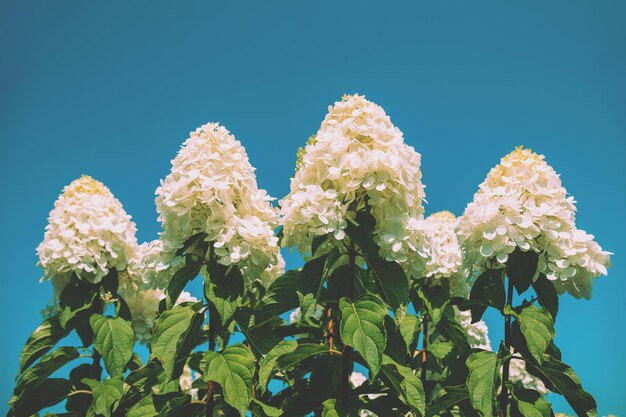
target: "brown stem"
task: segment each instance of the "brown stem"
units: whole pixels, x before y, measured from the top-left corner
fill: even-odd
[[[422,384],[425,390],[426,388],[426,384],[427,378],[426,374],[427,368],[427,359],[428,337],[428,314],[424,313],[422,318],[423,338],[422,349],[421,353],[422,359],[421,357],[422,362],[421,377]]]
[[[334,320],[332,316],[332,308],[328,306],[327,312],[327,316],[328,320],[327,327],[329,340],[329,344],[330,350],[334,350]]]
[[[508,391],[506,384],[509,378],[509,369],[510,359],[506,359],[503,364],[502,381],[502,387],[500,395],[500,408],[499,413],[500,417],[505,417],[507,408],[508,396]],[[511,342],[511,315],[505,315],[504,342],[506,347],[510,352]],[[508,279],[507,298],[507,304],[509,308],[512,304],[513,292],[513,285],[510,278]]]

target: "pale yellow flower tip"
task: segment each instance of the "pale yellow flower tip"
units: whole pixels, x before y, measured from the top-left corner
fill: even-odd
[[[83,174],[81,177],[75,180],[66,187],[64,191],[64,194],[71,197],[75,196],[78,194],[85,194],[94,195],[98,194],[102,195],[107,194],[111,194],[110,190],[101,182],[94,179],[90,176]]]

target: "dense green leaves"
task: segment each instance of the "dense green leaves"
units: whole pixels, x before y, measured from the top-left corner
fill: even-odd
[[[151,346],[152,350],[152,356],[158,359],[162,362],[166,374],[173,378],[179,376],[182,371],[184,360],[193,347],[193,341],[197,338],[198,332],[203,320],[203,315],[198,312],[202,306],[201,302],[193,305],[182,305],[176,306],[170,310],[166,310],[159,319],[153,335]]]
[[[497,367],[497,354],[493,352],[483,351],[473,353],[467,358],[466,363],[469,373],[467,380],[467,385],[470,402],[475,410],[479,412],[484,417],[491,417],[495,415],[496,384],[496,380],[499,370]]]
[[[398,396],[403,403],[410,407],[411,410],[419,416],[425,415],[426,402],[426,398],[422,384],[418,376],[414,373],[412,369],[408,367],[400,365],[387,356],[384,356],[381,372],[386,383]]]
[[[66,331],[61,325],[58,317],[55,316],[46,320],[32,333],[21,352],[20,357],[20,372],[22,372],[35,361],[47,352],[62,338],[66,335]]]
[[[117,408],[125,390],[125,385],[122,379],[116,378],[114,379],[108,379],[102,382],[91,379],[84,379],[83,382],[90,387],[93,397],[93,402],[90,410],[96,415],[106,417],[110,417]]]
[[[344,343],[352,347],[363,356],[369,367],[373,375],[378,374],[382,360],[382,355],[386,345],[387,339],[384,323],[384,319],[387,314],[387,311],[382,301],[375,296],[367,295],[363,295],[353,302],[347,298],[341,298],[339,306],[342,313],[342,318],[340,328],[341,337]]]
[[[245,346],[241,344],[236,344],[226,348],[221,353],[210,351],[205,355],[206,363],[206,369],[204,375],[205,381],[212,381],[218,383],[222,388],[225,401],[239,412],[241,416],[245,415],[248,406],[252,399],[252,378],[255,372],[254,363],[255,359],[251,351]]]
[[[264,391],[275,370],[283,370],[291,367],[312,356],[324,353],[329,353],[329,346],[312,343],[299,343],[294,340],[284,340],[279,343],[262,358],[260,362],[259,377],[259,386]]]
[[[58,378],[47,378],[38,385],[36,390],[30,390],[23,392],[19,398],[12,398],[10,402],[16,416],[29,416],[40,410],[44,409],[60,402],[65,399],[72,390],[73,386],[71,382],[66,379]]]
[[[556,393],[563,395],[570,405],[579,416],[593,417],[597,416],[596,403],[593,397],[583,389],[580,380],[572,368],[560,361],[545,355],[541,365],[536,364],[531,361],[527,361],[526,366],[530,373],[540,378],[547,388]]]
[[[25,391],[35,391],[47,378],[64,365],[74,360],[79,357],[78,351],[72,347],[62,347],[42,357],[40,361],[30,368],[25,371],[18,380],[14,392],[15,397],[20,397]]]
[[[378,289],[383,300],[395,311],[408,304],[409,290],[408,280],[403,270],[400,265],[394,262],[387,261],[378,257],[368,260],[368,266],[371,271],[376,283]]]
[[[173,275],[168,285],[167,296],[168,305],[172,305],[175,303],[188,282],[193,279],[199,274],[203,264],[203,257],[188,255],[184,266]]]
[[[512,391],[512,397],[514,401],[512,402],[510,410],[511,417],[550,417],[550,405],[544,397],[539,392],[528,389],[517,389]]]
[[[474,323],[480,320],[486,309],[489,306],[502,310],[506,302],[506,298],[504,286],[502,270],[487,270],[478,277],[472,287],[470,294],[470,301],[469,305],[471,310],[472,318],[472,322]]]
[[[540,305],[544,307],[551,315],[555,322],[559,305],[557,292],[553,282],[548,279],[544,274],[539,274],[537,280],[532,285],[536,293]]]
[[[538,254],[530,250],[528,251],[523,251],[518,248],[510,254],[507,262],[506,273],[511,280],[518,293],[521,294],[529,288],[537,272],[538,260]]]
[[[545,352],[548,346],[552,340],[555,334],[551,315],[543,308],[538,307],[534,305],[529,305],[524,308],[518,313],[515,314],[516,319],[518,320],[521,332],[524,337],[526,342],[526,346],[533,357],[537,362],[541,363]]]
[[[121,375],[125,369],[132,356],[132,351],[134,343],[134,336],[130,323],[121,318],[113,317],[106,317],[99,314],[94,314],[90,319],[90,324],[94,333],[94,345],[96,349],[102,356],[107,372],[113,377]]]

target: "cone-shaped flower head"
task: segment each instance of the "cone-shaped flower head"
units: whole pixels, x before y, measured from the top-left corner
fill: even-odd
[[[590,297],[592,279],[606,273],[610,253],[602,251],[589,235],[576,230],[574,199],[567,193],[554,169],[546,163],[543,156],[520,147],[500,160],[500,164],[491,170],[463,214],[458,230],[467,265],[471,269],[482,270],[489,267],[496,268],[504,266],[510,254],[517,248],[523,251],[532,251],[539,254],[539,270],[555,283],[560,292],[568,291],[576,297]]]
[[[217,261],[224,265],[237,265],[248,280],[255,280],[269,265],[277,263],[278,241],[273,232],[278,223],[278,212],[270,203],[271,199],[264,190],[258,188],[253,168],[243,147],[225,128],[216,123],[209,123],[192,132],[173,161],[171,173],[163,180],[157,191],[156,204],[164,230],[161,237],[168,252],[180,247],[188,238],[199,233],[206,233],[206,240],[212,243]]]
[[[430,255],[426,264],[426,277],[433,279],[448,278],[450,287],[454,294],[461,296],[466,295],[468,290],[466,280],[462,272],[462,256],[456,232],[459,221],[450,211],[441,211],[428,216],[424,221],[424,231],[427,237],[429,253]]]
[[[52,280],[56,290],[60,291],[69,280],[72,273],[76,274],[79,278],[92,283],[98,283],[111,269],[124,270],[132,257],[137,246],[135,225],[120,203],[102,183],[88,176],[83,176],[65,187],[50,213],[43,240],[37,249],[39,257],[39,265],[43,268],[45,278]]]
[[[331,107],[319,130],[299,156],[297,172],[291,182],[290,192],[280,203],[283,219],[284,245],[297,248],[303,254],[310,253],[312,241],[315,237],[330,234],[335,244],[344,241],[347,222],[354,220],[355,212],[364,208],[367,199],[376,223],[373,237],[381,249],[381,256],[399,262],[405,266],[412,265],[417,269],[423,269],[425,253],[425,238],[417,226],[423,218],[422,200],[424,196],[420,167],[421,157],[413,148],[405,144],[402,132],[394,125],[381,107],[359,95],[345,96]]]

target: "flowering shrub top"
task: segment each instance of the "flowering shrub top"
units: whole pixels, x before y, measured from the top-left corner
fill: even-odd
[[[45,278],[51,279],[59,292],[69,280],[70,274],[75,273],[80,279],[97,284],[111,269],[124,270],[137,249],[136,228],[130,217],[123,209],[122,205],[102,183],[84,175],[64,188],[50,213],[43,241],[38,247],[39,263],[43,269]]]
[[[157,191],[156,205],[160,214],[159,219],[163,225],[162,239],[166,250],[175,250],[182,247],[187,239],[199,233],[206,234],[205,240],[212,243],[218,263],[225,265],[238,265],[249,279],[254,280],[270,265],[277,263],[278,240],[273,231],[278,223],[278,212],[269,203],[271,199],[264,190],[258,188],[254,171],[242,146],[224,127],[210,122],[192,132],[173,161],[171,173],[163,180]]]
[[[503,158],[499,164],[491,170],[463,214],[459,227],[459,237],[463,246],[468,267],[481,271],[504,266],[512,252],[517,248],[539,254],[539,265],[537,273],[542,273],[555,282],[559,292],[567,291],[576,297],[590,298],[592,279],[606,272],[610,253],[602,250],[590,235],[576,229],[574,199],[567,193],[554,169],[546,163],[543,156],[520,147]]]
[[[284,233],[284,245],[297,247],[302,254],[310,253],[314,237],[330,234],[335,244],[344,240],[346,227],[355,221],[355,213],[365,208],[366,200],[376,221],[374,239],[383,258],[396,261],[418,277],[422,274],[427,252],[424,234],[418,224],[423,218],[422,201],[425,195],[421,179],[421,156],[411,146],[405,145],[402,132],[394,125],[381,107],[358,95],[347,96],[331,106],[318,132],[305,148],[295,176],[291,181],[290,192],[280,203]]]

